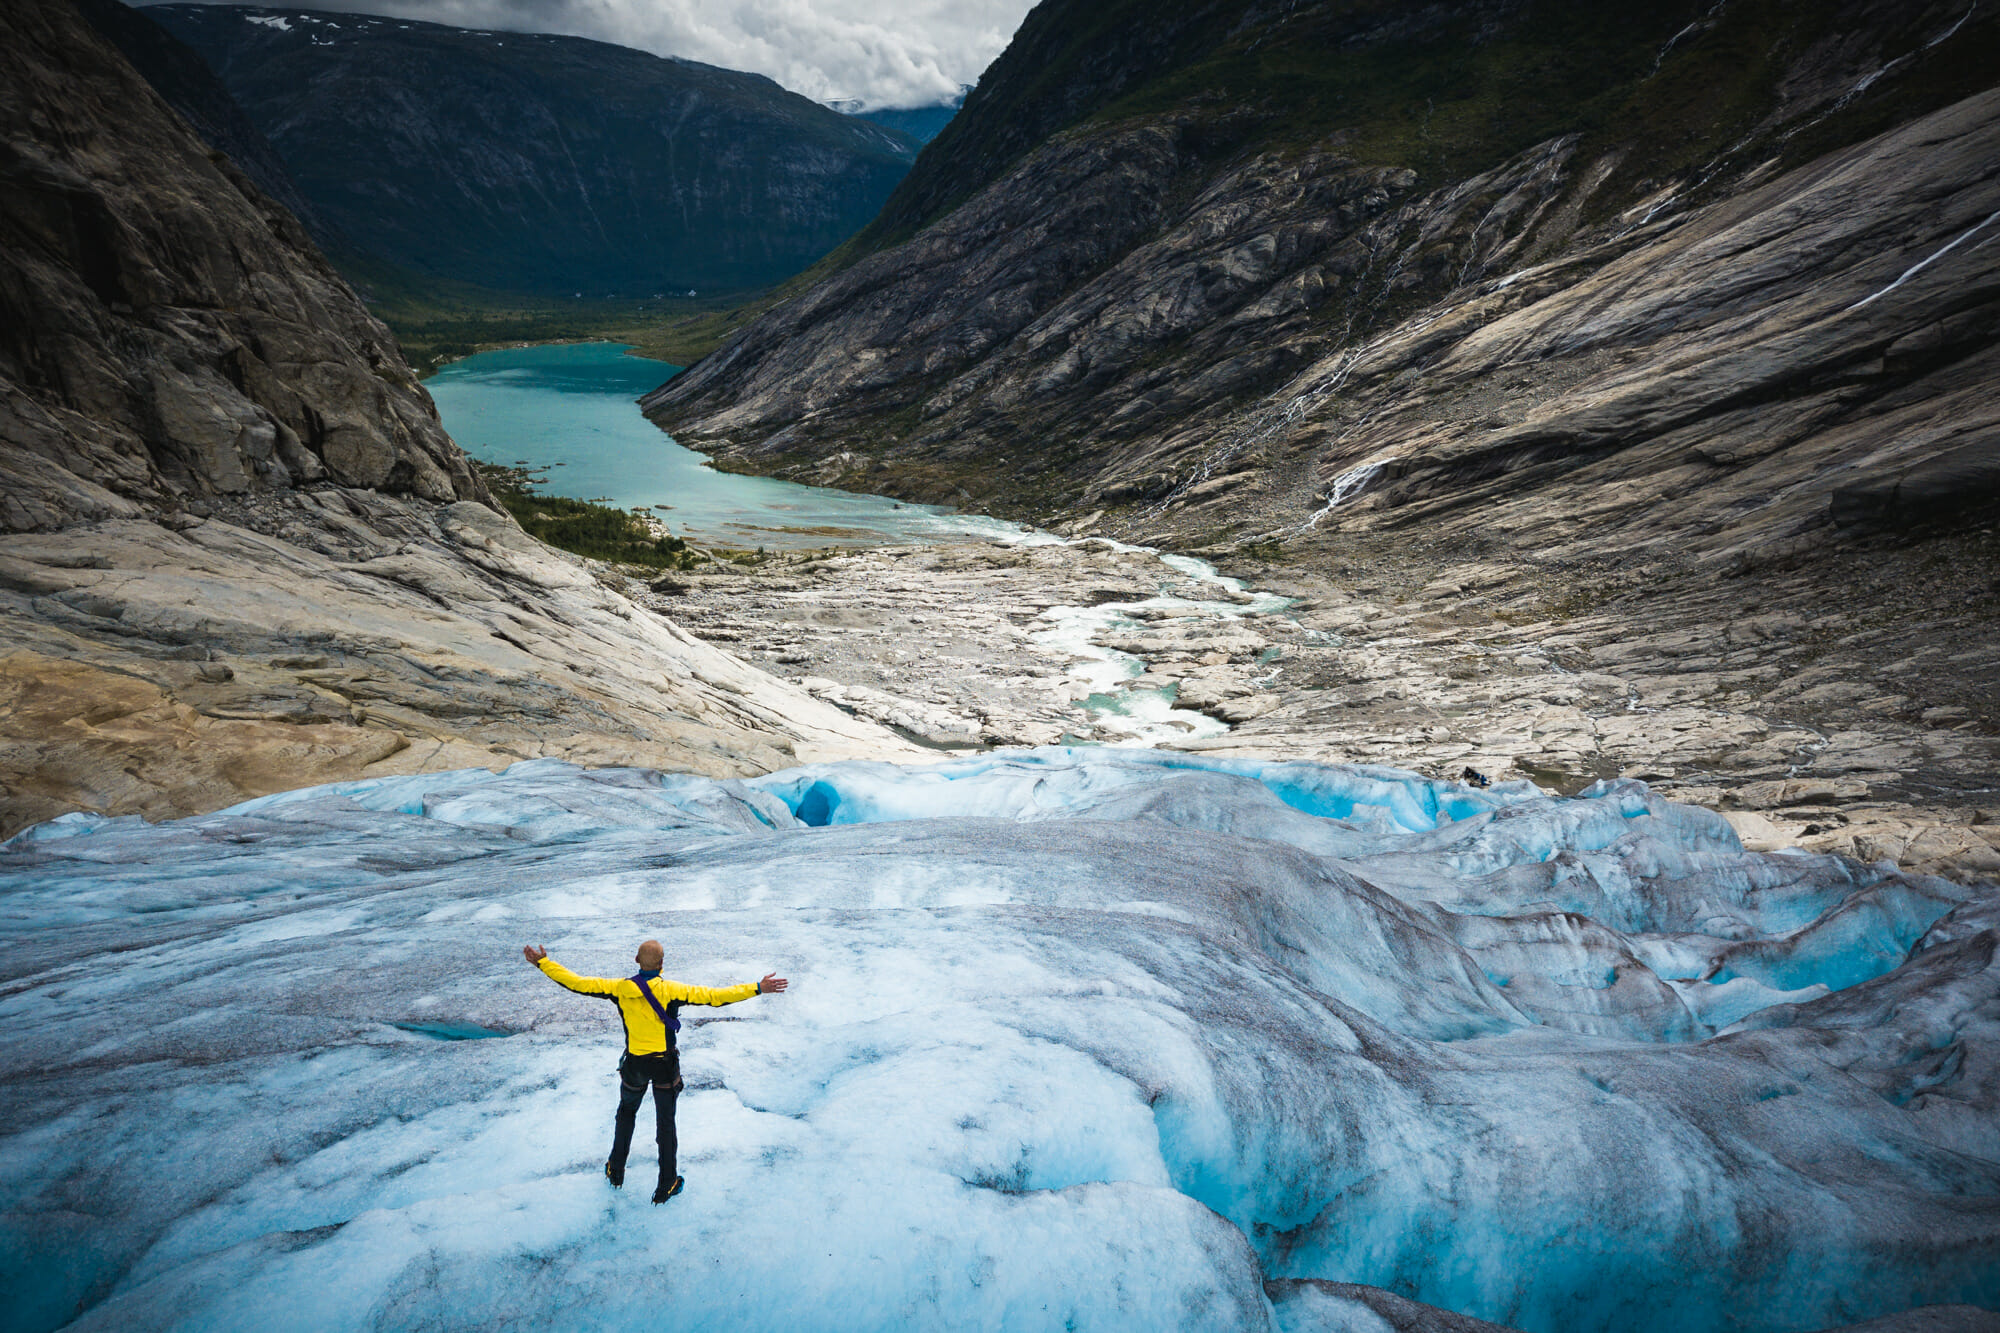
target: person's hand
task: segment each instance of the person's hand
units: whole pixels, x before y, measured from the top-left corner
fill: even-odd
[[[759,984],[759,994],[765,994],[782,992],[787,989],[789,983],[785,978],[779,977],[774,973],[764,975]]]
[[[546,949],[532,945],[527,945],[523,947],[523,955],[530,964],[537,964],[548,956]]]

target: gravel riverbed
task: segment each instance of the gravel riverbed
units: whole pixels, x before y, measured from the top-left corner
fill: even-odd
[[[1062,545],[982,543],[779,557],[755,567],[716,567],[633,586],[639,598],[697,635],[845,709],[942,751],[1059,743],[1144,745],[1245,757],[1384,764],[1435,776],[1525,777],[1569,793],[1603,777],[1640,777],[1671,798],[1723,810],[1748,846],[1835,852],[1970,879],[2000,874],[2000,795],[1977,776],[2000,768],[1990,722],[1961,707],[1903,719],[1868,687],[1855,687],[1823,645],[1842,625],[1784,610],[1734,615],[1717,624],[1631,626],[1614,618],[1560,611],[1540,617],[1508,607],[1539,604],[1509,571],[1460,565],[1416,584],[1368,571],[1341,580],[1273,567],[1223,579],[1202,562],[1092,539]]]

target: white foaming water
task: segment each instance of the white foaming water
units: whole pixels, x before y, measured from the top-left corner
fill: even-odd
[[[1044,648],[1071,656],[1068,676],[1088,691],[1081,704],[1100,730],[1114,734],[1114,746],[1143,747],[1178,739],[1197,739],[1227,734],[1229,725],[1204,714],[1175,707],[1172,690],[1119,688],[1146,673],[1146,662],[1137,656],[1101,645],[1094,640],[1112,629],[1143,635],[1146,622],[1132,617],[1135,611],[1156,610],[1227,621],[1243,619],[1249,613],[1276,613],[1291,604],[1291,599],[1266,592],[1250,593],[1241,580],[1220,575],[1211,562],[1099,537],[1072,541],[1037,534],[1018,540],[1023,544],[1082,544],[1096,541],[1118,551],[1153,555],[1180,579],[1163,580],[1160,595],[1132,601],[1048,608],[1038,617],[1049,626],[1030,637]],[[1187,582],[1211,585],[1252,599],[1246,602],[1187,598],[1167,590]]]
[[[1395,456],[1389,456],[1358,465],[1339,474],[1332,483],[1323,506],[1308,518],[1302,526],[1303,530],[1315,528],[1322,519],[1347,499],[1361,490],[1389,464],[1397,460]]]

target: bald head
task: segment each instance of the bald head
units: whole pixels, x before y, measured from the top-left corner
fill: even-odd
[[[662,967],[664,958],[663,948],[659,941],[650,939],[643,942],[638,948],[635,959],[642,970],[657,971]]]

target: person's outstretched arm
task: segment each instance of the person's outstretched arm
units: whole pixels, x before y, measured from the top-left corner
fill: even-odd
[[[789,982],[772,972],[756,983],[743,983],[737,986],[717,988],[691,986],[676,982],[663,982],[669,1000],[678,1000],[683,1003],[716,1006],[731,1004],[763,994],[779,993],[787,989]]]
[[[548,957],[546,950],[537,946],[529,945],[523,947],[524,957],[557,983],[574,992],[592,995],[615,995],[614,987],[619,979],[609,978],[585,977],[574,973]]]

